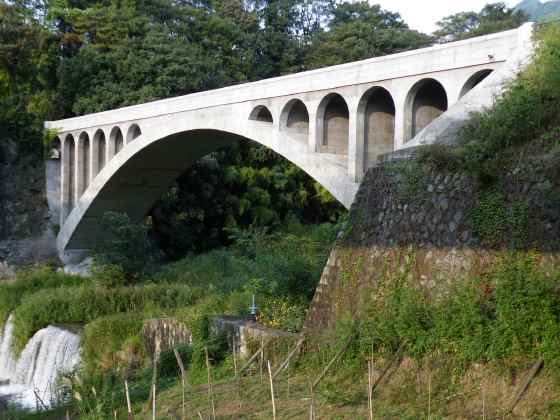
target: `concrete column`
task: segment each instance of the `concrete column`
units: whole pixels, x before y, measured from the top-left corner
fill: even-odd
[[[80,139],[78,132],[74,136],[75,142],[74,153],[75,151],[74,164],[74,186],[73,190],[74,194],[74,207],[76,206],[79,200],[81,193],[80,189],[81,185],[80,178],[81,180],[82,163],[80,158],[82,143],[83,139]]]
[[[349,111],[349,128],[348,161],[348,174],[353,181],[358,182],[362,179],[364,170],[364,151],[363,136],[359,135],[358,130],[364,131],[364,125],[363,116],[361,119],[358,114],[358,104],[351,102],[353,103],[348,103]],[[362,141],[358,140],[362,137]]]
[[[108,164],[113,155],[112,154],[112,147],[114,147],[110,144],[112,143],[111,139],[111,135],[104,131],[105,137],[105,166]]]
[[[398,150],[402,148],[404,144],[405,132],[405,100],[395,98],[395,129],[394,136],[395,134],[394,146],[394,150]]]
[[[308,152],[315,153],[319,152],[320,146],[322,143],[322,139],[319,139],[320,134],[323,132],[322,128],[324,123],[322,119],[318,120],[317,109],[318,111],[319,101],[314,101],[312,102],[306,102],[305,104],[307,108],[309,116],[309,127],[308,148]]]
[[[276,150],[280,150],[282,137],[280,129],[281,121],[282,103],[277,100],[272,105],[271,103],[269,109],[272,114],[273,118],[272,129],[272,147]]]
[[[66,215],[67,199],[66,201],[67,191],[67,175],[66,170],[67,166],[66,145],[66,138],[63,136],[61,136],[60,166],[61,167],[60,180],[60,212],[59,223],[61,227],[64,222]]]
[[[90,185],[93,181],[95,177],[96,173],[95,174],[96,169],[93,164],[97,165],[97,159],[93,157],[95,155],[97,151],[96,146],[94,140],[94,136],[95,132],[92,130],[89,134],[90,143],[89,162],[89,183]]]

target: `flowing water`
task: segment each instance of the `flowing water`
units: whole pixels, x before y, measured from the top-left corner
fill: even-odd
[[[50,326],[40,330],[31,338],[16,361],[12,349],[14,323],[11,315],[5,324],[3,333],[0,340],[0,388],[0,395],[26,408],[42,408],[50,406],[55,399],[57,379],[61,373],[71,371],[80,361],[79,350],[80,341],[79,336],[67,330],[58,327]]]

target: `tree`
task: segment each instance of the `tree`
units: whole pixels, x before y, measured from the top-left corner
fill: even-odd
[[[14,141],[26,151],[41,156],[42,120],[54,113],[51,105],[54,98],[54,89],[56,82],[56,68],[57,64],[56,53],[57,39],[42,27],[30,14],[28,10],[17,5],[0,3],[0,128],[0,139],[8,138]]]
[[[398,13],[394,13],[381,9],[379,5],[371,5],[366,1],[354,3],[340,3],[334,8],[328,31],[318,33],[312,43],[306,62],[308,68],[316,68],[369,58],[421,47],[429,44],[431,40],[428,36],[410,29],[403,21]]]
[[[470,38],[516,28],[528,20],[527,14],[522,11],[509,8],[503,3],[487,4],[479,13],[471,12],[463,12],[446,17],[437,23],[438,29],[434,34],[437,38],[439,42],[447,42]]]

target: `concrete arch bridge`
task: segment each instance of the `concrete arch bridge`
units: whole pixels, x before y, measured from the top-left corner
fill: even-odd
[[[61,215],[57,246],[61,256],[91,248],[99,238],[99,221],[105,211],[127,212],[133,219],[143,217],[159,197],[188,166],[218,148],[241,139],[248,139],[268,147],[300,167],[328,190],[346,207],[350,206],[365,170],[376,163],[379,155],[424,143],[447,140],[470,112],[489,105],[528,58],[531,47],[531,25],[525,25],[518,29],[477,38],[270,79],[57,121],[46,122],[45,127],[58,130],[61,168],[60,176],[49,180],[49,190],[54,192],[51,206]]]

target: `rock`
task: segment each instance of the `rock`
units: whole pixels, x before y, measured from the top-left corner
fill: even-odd
[[[63,269],[64,272],[68,274],[76,275],[84,277],[88,277],[91,276],[91,272],[93,264],[93,259],[90,257],[88,257],[83,260],[77,263],[71,264],[73,263],[66,264]]]
[[[221,315],[214,318],[212,322],[212,333],[216,334],[223,333],[227,334],[228,338],[228,342],[231,348],[234,336],[238,353],[243,357],[250,357],[257,348],[262,339],[266,346],[283,339],[291,339],[295,338],[295,334],[269,328],[259,325],[255,321],[245,318]]]
[[[174,318],[158,318],[154,319],[145,320],[141,336],[151,360],[159,359],[161,352],[171,349],[181,344],[192,344],[192,334],[185,324]]]

